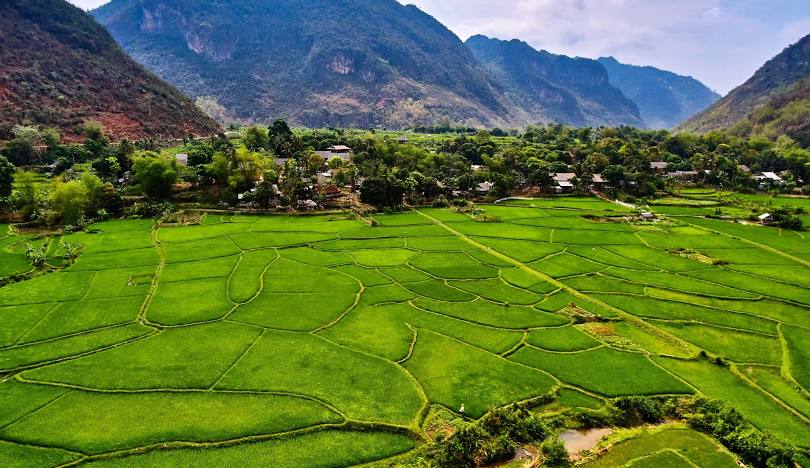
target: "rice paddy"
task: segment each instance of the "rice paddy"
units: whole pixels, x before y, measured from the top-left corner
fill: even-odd
[[[426,443],[425,417],[438,407],[476,420],[493,407],[542,399],[548,409],[596,407],[605,399],[634,395],[704,395],[726,401],[760,427],[797,446],[810,450],[810,293],[810,243],[798,235],[681,214],[657,226],[622,221],[626,208],[593,199],[565,198],[482,207],[499,221],[483,223],[445,208],[375,216],[375,223],[338,216],[205,216],[197,226],[154,226],[151,221],[108,221],[63,239],[85,246],[76,263],[0,287],[0,465],[179,466],[345,466],[383,461]],[[640,432],[585,466],[733,466],[734,458],[704,436],[682,427]],[[0,225],[0,277],[11,277],[31,270],[18,246],[29,238]]]

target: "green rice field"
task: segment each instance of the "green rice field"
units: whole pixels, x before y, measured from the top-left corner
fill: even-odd
[[[498,222],[482,222],[448,209],[427,208],[357,220],[343,215],[289,216],[205,215],[199,225],[159,226],[144,220],[116,220],[94,224],[89,231],[36,242],[66,241],[84,246],[76,263],[0,287],[0,466],[345,466],[396,463],[397,457],[430,442],[425,420],[438,410],[473,420],[512,402],[540,402],[556,411],[597,406],[603,401],[624,396],[702,395],[729,403],[754,425],[803,450],[810,450],[810,235],[698,217],[703,205],[726,195],[693,196],[696,205],[658,224],[638,224],[625,218],[629,209],[593,198],[534,199],[481,207]],[[600,456],[583,461],[586,466],[736,466],[735,457],[706,436],[682,426],[644,430],[607,445]],[[28,238],[0,224],[0,277],[8,278],[31,271],[23,253]]]

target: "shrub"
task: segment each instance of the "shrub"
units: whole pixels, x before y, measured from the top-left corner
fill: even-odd
[[[661,404],[655,400],[645,397],[634,396],[618,398],[613,404],[616,409],[616,425],[633,426],[645,423],[657,423],[663,421],[664,413]]]
[[[568,452],[562,441],[557,438],[551,438],[542,444],[541,448],[544,458],[544,464],[549,466],[564,467],[572,466],[571,465]]]
[[[688,401],[681,400],[676,412],[686,419],[692,427],[713,436],[731,450],[739,455],[745,462],[757,467],[783,467],[794,466],[792,461],[794,453],[792,448],[771,434],[760,430],[747,421],[737,410],[718,400],[710,400],[700,396]]]

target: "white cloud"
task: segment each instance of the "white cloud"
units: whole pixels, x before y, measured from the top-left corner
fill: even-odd
[[[109,2],[109,0],[67,0],[71,3],[81,8],[88,10],[95,8]]]

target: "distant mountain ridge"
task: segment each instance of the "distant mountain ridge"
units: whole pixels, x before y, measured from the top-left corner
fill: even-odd
[[[733,90],[725,97],[706,110],[683,123],[679,128],[685,130],[704,132],[725,128],[730,128],[749,120],[749,130],[753,131],[755,122],[750,120],[773,120],[777,118],[774,113],[785,108],[788,104],[793,103],[794,108],[801,107],[796,104],[798,98],[810,105],[807,91],[802,92],[808,85],[802,81],[810,79],[810,34],[784,50],[766,63],[746,82]],[[810,115],[801,112],[793,117],[799,121],[792,123],[783,119],[783,124],[787,127],[809,127]],[[757,111],[770,106],[771,112],[756,117]],[[742,134],[746,133],[746,128],[737,128]]]
[[[619,89],[638,106],[642,120],[650,129],[670,129],[707,108],[722,97],[696,79],[649,66],[639,66],[623,64],[612,57],[602,57],[597,60],[606,68],[611,84]]]
[[[536,50],[523,41],[517,40],[505,41],[476,34],[465,42],[475,56],[496,78],[503,85],[506,95],[539,121],[561,122],[579,126],[615,126],[623,124],[644,127],[637,106],[618,89],[610,84],[608,75],[603,66],[594,60],[569,57]]]
[[[573,58],[535,50],[524,42],[472,37],[465,44],[445,26],[416,7],[391,0],[115,0],[91,12],[129,54],[159,76],[175,85],[218,119],[260,123],[283,117],[295,125],[312,127],[383,126],[391,128],[448,123],[475,126],[518,127],[533,123],[559,122],[579,126],[620,125],[655,126],[646,124],[637,104],[612,82],[604,66],[596,60]]]
[[[85,120],[100,121],[109,135],[118,138],[126,137],[131,139],[168,137],[177,138],[189,135],[211,135],[221,128],[182,94],[147,71],[124,53],[107,31],[84,12],[63,0],[5,0],[0,3],[0,125],[0,138],[6,137],[14,124],[33,124],[45,127],[57,127],[69,138],[79,133]]]

